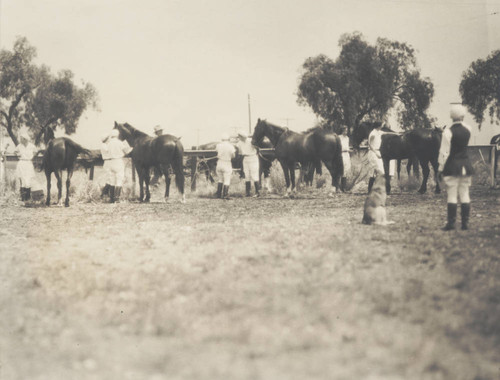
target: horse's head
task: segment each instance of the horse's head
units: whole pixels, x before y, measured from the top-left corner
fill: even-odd
[[[359,126],[353,129],[351,137],[351,141],[355,149],[359,149],[360,146],[362,141],[368,138],[369,135],[373,129],[381,125],[381,123],[379,122],[362,122]]]
[[[55,138],[55,134],[53,128],[49,126],[45,126],[47,127],[42,128],[36,137],[35,141],[35,145],[39,146],[43,138],[43,143],[47,146],[48,143]]]
[[[265,136],[265,131],[267,124],[266,120],[262,120],[259,118],[255,127],[251,143],[256,146],[259,146]]]

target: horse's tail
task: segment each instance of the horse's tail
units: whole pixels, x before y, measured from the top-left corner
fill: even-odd
[[[84,155],[91,156],[91,151],[83,147],[72,140],[68,138],[69,139],[64,139],[66,140],[66,144],[73,148],[78,154],[82,154]]]
[[[344,176],[344,167],[342,155],[342,147],[340,138],[337,134],[336,139],[336,150],[334,155],[333,164],[332,162],[336,175],[336,180],[339,179]]]
[[[184,151],[182,143],[178,139],[175,143],[175,149],[173,157],[173,162],[172,167],[174,171],[175,175],[175,179],[176,185],[181,194],[184,194],[185,179],[184,174],[184,166],[183,161]]]

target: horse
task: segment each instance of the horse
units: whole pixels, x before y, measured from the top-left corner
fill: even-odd
[[[165,201],[168,201],[170,186],[169,168],[171,168],[175,175],[175,182],[178,189],[182,196],[181,202],[185,204],[183,159],[184,149],[182,144],[180,138],[167,134],[156,137],[152,137],[141,131],[126,123],[120,124],[115,121],[114,128],[119,131],[119,139],[126,140],[133,149],[130,155],[137,172],[139,178],[140,188],[140,202],[150,202],[150,196],[149,186],[150,178],[150,168],[155,167],[160,170],[165,177],[166,186],[165,195]]]
[[[438,166],[438,158],[441,140],[442,131],[437,128],[430,129],[424,128],[418,128],[398,134],[389,129],[390,133],[385,133],[382,137],[380,151],[384,164],[384,170],[386,178],[386,191],[390,194],[389,161],[395,159],[399,160],[404,159],[409,159],[409,164],[407,168],[417,159],[422,169],[423,177],[421,185],[418,192],[423,195],[427,190],[427,183],[430,171],[429,162],[434,169],[436,186],[435,193],[439,194],[441,190],[437,176]],[[372,130],[376,127],[377,123],[373,123],[365,122],[353,131],[352,139],[354,148],[358,149],[362,141],[367,138]]]
[[[491,150],[490,151],[489,161],[491,162],[492,159],[494,159],[494,170],[493,175],[495,179],[498,166],[498,159],[500,156],[500,134],[497,135],[495,135],[491,138],[490,143],[492,145],[496,145],[495,150],[495,157],[492,157]]]
[[[198,156],[199,161],[198,165],[198,169],[205,174],[205,178],[213,184],[215,182],[214,177],[216,172],[217,160],[216,156]],[[275,157],[274,156],[274,152],[259,153],[259,178],[261,178],[263,173],[265,179],[269,178],[270,174],[270,170]],[[236,154],[232,161],[232,168],[239,170],[240,178],[244,178],[243,167],[243,156]],[[198,150],[215,150],[218,142],[212,142],[198,146]],[[273,146],[267,138],[264,138],[258,147],[263,149],[272,148]],[[193,158],[189,158],[186,166],[190,166],[191,160]],[[194,181],[193,177],[196,173],[192,173],[192,185]]]
[[[288,130],[288,128],[277,126],[259,118],[254,130],[252,144],[257,145],[266,137],[270,140],[275,149],[275,157],[279,161],[284,173],[287,189],[287,194],[295,190],[295,171],[296,163],[300,163],[302,168],[306,168],[311,162],[320,175],[322,171],[321,164],[322,161],[331,173],[332,181],[332,185],[339,189],[339,180],[343,173],[343,165],[340,139],[336,134],[325,130],[319,127],[313,128],[305,133],[299,133]]]
[[[80,154],[91,156],[91,151],[81,146],[69,138],[65,137],[61,137],[55,138],[54,129],[48,126],[42,129],[35,142],[38,146],[42,137],[46,147],[42,161],[42,169],[44,170],[47,182],[47,189],[46,206],[50,206],[51,175],[53,172],[57,180],[58,196],[58,203],[60,206],[62,199],[62,171],[67,170],[65,207],[69,207],[69,195],[70,183],[77,157]]]

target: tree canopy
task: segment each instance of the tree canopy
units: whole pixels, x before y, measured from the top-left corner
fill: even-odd
[[[324,55],[309,58],[304,62],[298,90],[298,103],[312,108],[313,112],[322,118],[329,124],[348,126],[349,133],[365,120],[372,119],[384,120],[389,111],[394,111],[402,128],[427,127],[431,124],[427,111],[434,93],[433,85],[429,78],[422,78],[417,63],[414,49],[405,43],[379,38],[375,45],[368,44],[360,33],[344,34],[339,41],[341,51],[339,56],[335,61]]]
[[[89,106],[97,110],[97,92],[91,84],[82,82],[81,87],[74,83],[74,74],[68,70],[64,70],[54,75],[46,65],[37,66],[33,61],[36,57],[36,48],[30,45],[25,37],[17,37],[12,51],[4,50],[0,51],[0,126],[6,129],[14,144],[19,144],[15,133],[23,124],[30,129],[35,136],[41,129],[47,127],[59,127],[64,128],[67,134],[75,133],[80,117]]]
[[[489,115],[492,123],[499,124],[500,120],[500,49],[491,54],[485,59],[479,59],[473,62],[467,70],[463,74],[459,89],[463,103],[468,109],[480,127],[484,121],[486,110]]]

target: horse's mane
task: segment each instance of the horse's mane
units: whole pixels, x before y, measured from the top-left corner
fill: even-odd
[[[118,124],[125,128],[128,133],[132,136],[136,138],[148,137],[152,137],[147,134],[137,129],[128,123],[126,122],[122,124]]]

